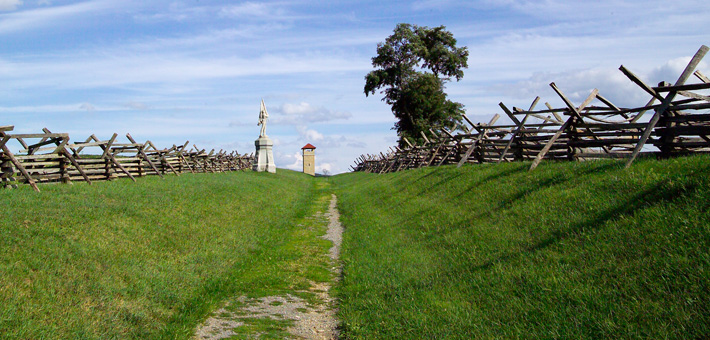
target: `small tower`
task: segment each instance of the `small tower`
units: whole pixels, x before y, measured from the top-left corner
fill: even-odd
[[[315,152],[313,151],[317,148],[309,143],[302,147],[303,154],[302,159],[303,157],[303,173],[309,174],[315,177]]]

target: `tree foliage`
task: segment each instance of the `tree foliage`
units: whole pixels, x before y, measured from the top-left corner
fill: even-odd
[[[375,69],[366,75],[364,91],[367,96],[374,94],[379,90],[384,96],[382,100],[392,107],[392,112],[398,120],[394,127],[400,138],[400,146],[404,143],[403,138],[420,141],[422,131],[426,132],[430,128],[452,128],[461,121],[463,105],[449,100],[444,90],[444,84],[454,78],[458,81],[463,77],[462,69],[467,67],[468,51],[466,47],[456,48],[456,38],[442,26],[432,28],[407,24],[398,24],[393,34],[377,46],[377,55],[371,59]]]

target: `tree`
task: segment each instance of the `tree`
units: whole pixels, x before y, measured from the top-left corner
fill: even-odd
[[[383,101],[390,105],[393,113],[398,120],[393,128],[398,133],[400,146],[404,144],[403,138],[421,142],[421,132],[427,132],[429,128],[452,128],[461,121],[461,116],[464,112],[462,104],[450,101],[444,91],[445,84],[453,78],[460,80],[463,76],[462,69],[467,67],[468,51],[466,47],[456,48],[456,38],[442,26],[431,28],[403,23],[397,25],[393,34],[377,46],[377,55],[371,59],[375,69],[366,75],[364,90],[366,97],[381,89],[380,93],[384,94]]]

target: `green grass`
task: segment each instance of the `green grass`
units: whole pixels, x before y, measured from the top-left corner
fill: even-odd
[[[320,282],[333,279],[326,253],[331,243],[320,238],[327,226],[324,216],[332,190],[338,194],[341,219],[346,229],[343,242],[344,278],[332,291],[338,293],[344,334],[350,339],[589,338],[708,338],[710,334],[710,157],[702,156],[661,161],[641,160],[625,171],[620,162],[544,163],[534,172],[527,172],[528,163],[430,168],[384,175],[356,173],[318,179],[295,172],[202,174],[141,178],[137,184],[127,180],[88,184],[43,185],[40,194],[25,186],[0,192],[3,216],[0,220],[0,339],[186,339],[207,316],[229,302],[228,311],[239,312],[239,297],[258,298],[289,293],[312,303],[320,303],[308,289],[312,281]],[[289,322],[273,319],[247,319],[238,337],[283,338]]]
[[[339,292],[344,335],[353,339],[389,339],[556,338],[579,339],[618,338],[689,339],[710,337],[710,157],[699,156],[661,161],[639,160],[627,171],[620,162],[544,163],[534,172],[528,172],[529,163],[430,168],[384,175],[353,173],[333,177],[345,231],[343,243],[344,277]]]
[[[317,242],[311,247],[303,246],[304,240],[315,237],[293,223],[310,215],[324,185],[309,176],[281,169],[277,174],[251,173],[204,174],[140,178],[139,183],[123,180],[102,183],[66,185],[45,185],[39,194],[26,187],[2,191],[0,197],[3,213],[0,225],[0,336],[4,339],[147,339],[188,338],[196,325],[230,298],[247,292],[256,295],[305,283],[304,277],[321,277],[319,256],[307,256],[307,252],[326,252],[327,246]],[[294,259],[301,259],[301,264],[275,270]]]
[[[294,321],[273,315],[269,317],[245,317],[249,313],[243,308],[255,304],[259,298],[290,295],[302,299],[309,305],[326,303],[310,290],[312,282],[319,283],[333,280],[335,275],[330,269],[333,263],[327,255],[332,243],[322,238],[328,228],[328,218],[323,214],[327,212],[331,196],[330,182],[326,180],[315,180],[313,196],[303,214],[292,219],[289,223],[292,227],[289,231],[284,230],[285,236],[283,242],[273,244],[268,250],[270,261],[262,263],[259,267],[260,273],[253,273],[258,280],[239,288],[239,294],[234,294],[224,301],[227,305],[226,310],[242,317],[232,319],[245,325],[231,330],[237,334],[229,339],[280,339],[294,337],[288,333],[287,327],[294,325]],[[281,301],[275,301],[269,304],[275,306],[282,305]],[[249,298],[245,303],[242,298]]]
[[[238,328],[234,329],[235,334],[226,339],[232,340],[243,339],[286,339],[293,336],[284,329],[286,329],[294,324],[294,320],[288,320],[266,317],[261,318],[244,318],[239,320],[245,323],[244,325]]]

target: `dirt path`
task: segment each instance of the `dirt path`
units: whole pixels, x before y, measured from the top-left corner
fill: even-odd
[[[288,339],[338,339],[338,325],[335,315],[337,310],[334,298],[329,293],[334,282],[327,282],[321,283],[311,282],[311,287],[305,291],[295,291],[291,294],[251,299],[244,296],[238,298],[234,304],[225,306],[217,311],[204,323],[196,331],[194,339],[209,340],[226,339],[234,336],[259,338],[260,333],[258,329],[245,335],[242,328],[248,323],[254,325],[256,319],[264,321],[269,327],[280,328],[285,328],[285,332],[279,333],[273,329],[266,329],[272,333],[276,332],[280,337]],[[337,209],[337,196],[332,194],[328,210],[324,215],[328,220],[327,233],[321,237],[334,243],[328,252],[334,266],[330,269],[335,273],[335,279],[339,280],[342,268],[339,261],[340,247],[343,229],[339,219],[339,213]],[[305,293],[313,294],[315,298],[307,301],[300,297]]]

